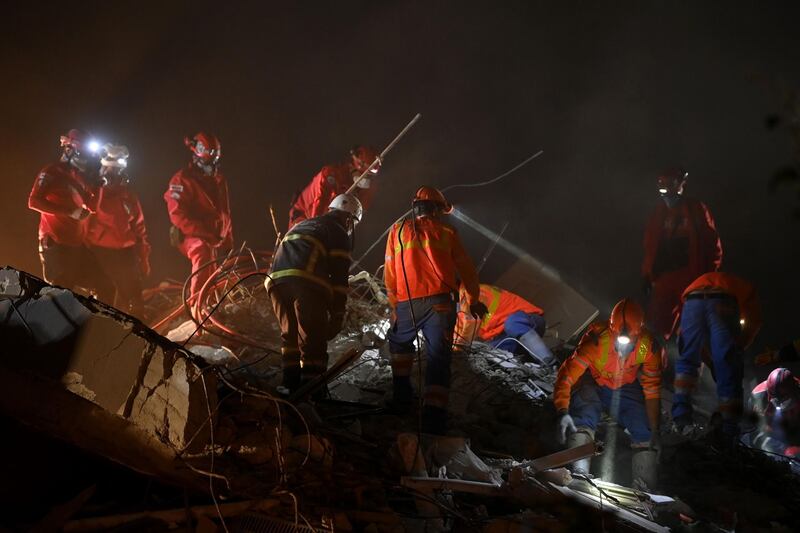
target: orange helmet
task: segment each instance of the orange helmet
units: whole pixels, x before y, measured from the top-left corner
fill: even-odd
[[[618,352],[622,355],[627,355],[633,348],[642,331],[644,324],[644,312],[641,306],[636,302],[630,299],[626,298],[617,303],[613,309],[609,321],[609,330],[615,338],[615,346]]]
[[[375,149],[365,146],[356,146],[350,150],[352,168],[360,174],[366,171],[379,155]],[[371,170],[371,174],[377,174],[381,165],[380,160]]]
[[[453,206],[447,201],[442,192],[435,188],[428,186],[421,186],[416,193],[412,205],[416,206],[417,204],[427,203],[435,205],[440,212],[444,214],[448,214],[452,212]]]
[[[203,132],[199,132],[190,138],[186,137],[184,141],[186,145],[195,157],[204,164],[208,165],[212,165],[217,163],[221,156],[221,144],[216,136]]]

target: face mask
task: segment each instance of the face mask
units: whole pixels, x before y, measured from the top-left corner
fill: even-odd
[[[665,194],[661,196],[667,207],[672,208],[676,207],[680,202],[682,196],[675,194]]]

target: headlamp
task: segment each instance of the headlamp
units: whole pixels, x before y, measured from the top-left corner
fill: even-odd
[[[101,146],[101,143],[94,139],[88,142],[87,147],[90,153],[96,153],[100,150]]]
[[[620,345],[625,346],[629,344],[630,344],[631,340],[629,336],[623,334],[618,336],[617,341]]]
[[[741,318],[739,321],[740,325],[743,326],[744,326],[746,322],[744,318]]]
[[[658,192],[663,195],[668,193],[668,189],[664,188],[660,188],[659,187]]]

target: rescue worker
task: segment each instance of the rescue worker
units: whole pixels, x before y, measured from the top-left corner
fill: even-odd
[[[722,258],[722,247],[712,215],[705,204],[684,195],[688,173],[681,169],[669,169],[657,178],[657,188],[662,200],[652,213],[647,223],[644,238],[644,256],[641,269],[644,289],[649,298],[646,315],[653,332],[668,338],[672,331],[680,304],[680,296],[685,287],[703,273],[720,270]]]
[[[327,165],[322,168],[305,188],[297,194],[290,209],[289,216],[289,229],[301,221],[324,214],[328,206],[335,197],[346,192],[351,186],[370,166],[379,157],[377,152],[372,148],[364,146],[357,146],[350,150],[349,159],[346,163]],[[364,210],[368,208],[375,191],[375,187],[369,175],[358,183],[354,191],[355,195],[360,201]],[[380,169],[380,162],[369,172],[373,176],[377,175]]]
[[[385,257],[384,279],[393,319],[388,334],[393,380],[393,407],[401,412],[411,408],[413,394],[410,378],[415,353],[414,342],[421,330],[426,342],[427,366],[423,393],[422,430],[427,433],[443,434],[446,428],[453,332],[456,321],[456,296],[459,276],[466,292],[466,304],[471,314],[482,318],[487,312],[486,306],[480,302],[478,274],[455,229],[442,220],[442,216],[451,212],[452,208],[441,192],[432,187],[422,186],[412,201],[412,215],[394,224],[388,236]]]
[[[281,328],[283,379],[283,387],[293,392],[326,371],[328,362],[327,341],[333,339],[342,329],[348,290],[348,272],[351,264],[352,236],[355,225],[362,219],[362,206],[354,195],[342,194],[333,199],[327,213],[304,221],[294,226],[282,240],[276,251],[270,273],[265,284]]]
[[[634,484],[653,488],[657,481],[657,453],[660,449],[660,401],[661,375],[663,368],[663,350],[656,336],[644,327],[644,312],[639,304],[629,299],[623,299],[614,306],[609,321],[592,323],[581,339],[575,351],[560,367],[554,387],[553,399],[558,415],[559,440],[570,448],[586,444],[594,440],[602,410],[608,412],[631,435],[632,465]],[[573,466],[576,471],[588,474],[590,469],[590,458],[576,462]]]
[[[130,179],[126,171],[129,152],[127,146],[108,144],[103,149],[100,174],[103,185],[99,188],[96,212],[87,219],[88,225],[85,241],[102,271],[113,283],[110,294],[98,294],[99,298],[130,314],[141,317],[143,311],[142,292],[142,279],[150,274],[149,256],[151,248],[148,241],[142,208],[137,194],[129,187]]]
[[[73,129],[60,137],[62,153],[58,162],[45,166],[37,176],[29,196],[28,207],[41,213],[38,233],[39,239],[39,252],[45,280],[52,284],[71,289],[86,282],[87,265],[91,260],[84,244],[87,226],[87,217],[93,212],[96,199],[93,192],[96,170],[94,166],[97,162],[90,149],[90,138],[85,132]]]
[[[468,295],[464,285],[459,288],[459,309],[456,326],[455,341],[456,345],[470,345],[474,339],[486,342],[495,347],[514,352],[521,346],[528,353],[542,364],[549,365],[555,361],[553,354],[542,340],[546,327],[543,310],[512,292],[487,284],[480,284],[479,300],[487,307],[488,311],[481,321],[477,321],[469,312],[464,312],[468,307]]]
[[[752,342],[761,326],[761,312],[754,288],[746,281],[729,273],[711,272],[698,277],[683,292],[678,343],[679,353],[675,366],[674,393],[672,411],[673,421],[679,430],[693,422],[691,394],[698,380],[698,371],[702,360],[701,355],[705,356],[705,362],[711,369],[716,382],[719,410],[722,416],[722,434],[730,444],[738,435],[738,423],[742,412],[743,390],[743,352]]]
[[[753,444],[760,449],[792,457],[800,456],[800,380],[789,370],[785,368],[777,368],[770,373],[767,379],[756,386],[751,393],[751,398],[754,412],[760,415],[762,424],[760,430],[752,440]]]
[[[233,243],[233,236],[227,182],[220,168],[221,144],[214,135],[202,132],[184,140],[192,155],[192,161],[171,178],[168,189],[164,195],[172,225],[170,232],[171,243],[191,262],[192,274],[190,285],[190,296],[196,295],[214,271],[214,264],[208,264],[217,259],[221,251],[231,250]]]

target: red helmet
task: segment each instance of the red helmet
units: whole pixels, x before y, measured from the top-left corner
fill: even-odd
[[[412,204],[415,204],[423,202],[429,202],[435,205],[442,213],[447,214],[451,213],[454,207],[447,201],[442,192],[435,188],[428,186],[422,186],[417,190]]]
[[[680,168],[674,167],[667,170],[657,177],[657,185],[659,194],[663,196],[668,195],[677,196],[682,195],[688,176],[688,172]]]
[[[787,408],[791,402],[800,396],[800,385],[789,369],[785,368],[777,368],[769,374],[767,381],[767,389],[769,398],[775,407],[783,409]]]
[[[199,132],[190,138],[186,137],[184,141],[186,145],[191,151],[195,157],[205,164],[216,164],[221,156],[221,144],[216,136],[203,132]]]
[[[379,155],[375,149],[365,146],[356,146],[350,150],[352,168],[360,174],[366,171]],[[377,174],[380,168],[381,164],[379,161],[371,170],[371,174]]]
[[[642,331],[644,323],[644,312],[641,306],[636,302],[630,299],[626,298],[616,304],[613,309],[609,321],[609,330],[616,338],[618,352],[622,353],[619,347],[630,346],[631,351]]]

